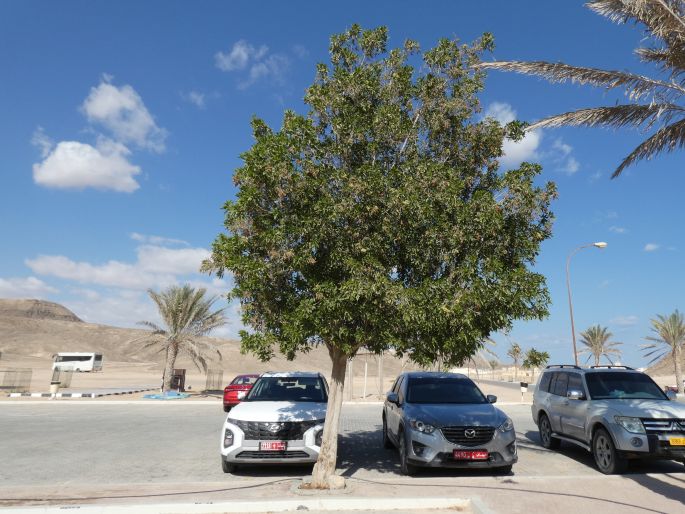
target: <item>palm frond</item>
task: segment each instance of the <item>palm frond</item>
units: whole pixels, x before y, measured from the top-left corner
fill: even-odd
[[[568,82],[611,89],[620,87],[625,89],[630,99],[635,100],[648,95],[662,94],[666,96],[673,94],[681,95],[685,93],[685,88],[677,83],[658,80],[646,76],[613,70],[605,70],[594,68],[569,65],[564,63],[552,63],[544,61],[532,61],[528,62],[516,61],[496,61],[479,63],[476,67],[481,68],[515,72],[523,74],[540,76],[551,82],[563,83]]]
[[[545,118],[529,126],[526,130],[533,130],[546,127],[556,127],[565,125],[576,126],[605,126],[617,128],[627,126],[638,127],[646,123],[648,128],[658,120],[668,124],[674,115],[685,115],[685,109],[677,105],[668,103],[655,103],[651,104],[626,104],[613,106],[581,109]]]
[[[679,147],[685,146],[685,120],[681,120],[660,129],[654,134],[635,148],[621,163],[612,175],[612,179],[618,177],[625,168],[637,161],[651,158],[652,156],[665,150],[670,152]]]
[[[165,330],[154,323],[149,321],[140,321],[136,323],[139,325],[145,326],[151,329],[153,334],[158,334],[163,335],[167,334]]]
[[[683,18],[683,7],[681,1],[651,0],[595,0],[587,3],[586,6],[597,13],[606,17],[615,22],[623,23],[632,18],[644,24],[652,35],[665,41],[680,40],[685,40],[685,22]]]
[[[676,49],[668,48],[639,48],[634,51],[642,61],[656,64],[662,72],[670,74],[674,78],[679,76],[685,72],[685,45]]]

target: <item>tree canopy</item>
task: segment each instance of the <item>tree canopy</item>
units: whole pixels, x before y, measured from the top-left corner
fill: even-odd
[[[494,46],[489,33],[470,45],[442,38],[436,47],[422,53],[417,43],[407,40],[401,48],[387,49],[387,28],[364,30],[356,25],[330,39],[330,64],[317,64],[316,79],[306,92],[307,115],[286,111],[279,131],[255,117],[252,122],[254,145],[242,155],[243,165],[235,171],[234,180],[239,189],[236,199],[225,202],[225,233],[218,234],[205,269],[234,275],[233,297],[240,300],[244,324],[251,328],[241,332],[242,348],[268,360],[277,349],[290,358],[317,345],[326,345],[332,358],[334,387],[342,387],[346,360],[363,347],[375,353],[391,348],[425,366],[437,361],[450,365],[470,359],[491,332],[510,328],[513,320],[545,317],[549,300],[544,277],[531,270],[542,241],[550,237],[553,217],[549,205],[557,193],[552,183],[536,184],[541,167],[527,162],[514,169],[502,171],[499,166],[504,138],[520,139],[524,125],[514,121],[502,127],[496,120],[482,117],[477,95],[483,88],[484,72],[473,69],[481,54]],[[324,454],[329,434],[324,432]],[[335,398],[330,394],[329,415]]]

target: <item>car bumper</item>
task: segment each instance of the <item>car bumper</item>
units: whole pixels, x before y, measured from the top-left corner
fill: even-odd
[[[628,432],[620,426],[616,424],[612,424],[611,431],[617,450],[628,457],[685,460],[685,445],[677,445],[671,444],[671,439],[676,438],[685,438],[685,434],[680,433],[664,434],[636,434]]]
[[[476,447],[468,447],[452,443],[445,438],[439,430],[430,435],[411,430],[407,434],[409,440],[407,458],[410,464],[423,467],[478,468],[495,468],[513,465],[518,460],[515,431],[501,432],[496,429],[492,441]],[[486,450],[489,455],[487,460],[458,460],[453,457],[454,450]]]

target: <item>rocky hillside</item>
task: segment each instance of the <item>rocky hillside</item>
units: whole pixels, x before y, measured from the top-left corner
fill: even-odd
[[[28,299],[24,300],[0,299],[0,317],[39,319],[42,320],[54,320],[74,322],[83,322],[75,314],[63,306],[57,303],[41,300]]]

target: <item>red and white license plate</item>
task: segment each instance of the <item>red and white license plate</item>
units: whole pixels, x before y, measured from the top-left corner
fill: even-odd
[[[486,460],[490,457],[488,451],[482,450],[467,450],[469,451],[461,450],[453,450],[453,458],[456,460]]]
[[[288,444],[284,441],[261,441],[259,447],[260,451],[285,451]]]

